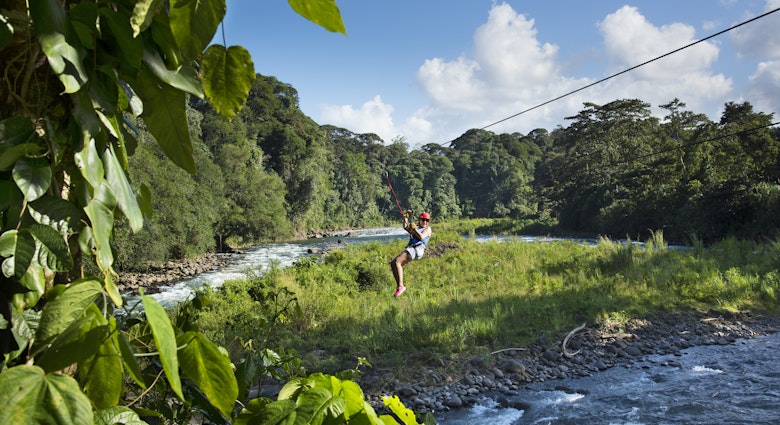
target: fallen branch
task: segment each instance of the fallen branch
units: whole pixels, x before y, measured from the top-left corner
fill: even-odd
[[[584,329],[586,325],[585,321],[583,324],[569,332],[564,339],[562,344],[562,348],[563,354],[567,357],[571,358],[581,352],[581,349],[574,352],[568,352],[566,346],[570,338],[575,334],[580,331]]]
[[[518,351],[524,351],[527,349],[525,348],[506,348],[504,349],[498,350],[490,353],[490,355],[494,355],[502,352],[515,350]]]

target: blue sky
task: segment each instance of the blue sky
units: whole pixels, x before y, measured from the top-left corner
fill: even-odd
[[[524,0],[336,0],[348,34],[331,33],[296,14],[284,0],[228,0],[224,28],[227,45],[243,45],[251,52],[257,73],[271,75],[297,89],[302,111],[320,124],[331,124],[358,133],[376,133],[387,143],[401,136],[413,149],[427,143],[447,143],[472,128],[486,128],[497,133],[528,132],[537,128],[551,129],[568,125],[565,117],[575,115],[587,101],[602,104],[618,99],[636,98],[650,103],[661,117],[658,107],[678,97],[693,111],[719,121],[724,102],[750,101],[757,112],[780,113],[780,12],[563,99],[495,125],[490,124],[715,33],[780,6],[780,0],[646,0],[640,1]]]

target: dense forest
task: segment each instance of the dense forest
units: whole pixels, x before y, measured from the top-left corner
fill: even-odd
[[[273,77],[257,75],[241,114],[230,121],[216,114],[206,102],[193,97],[187,108],[197,172],[194,176],[171,163],[150,136],[142,138],[131,159],[131,181],[137,190],[151,190],[155,214],[146,222],[146,230],[133,235],[126,227],[119,226],[115,242],[120,248],[119,269],[139,268],[146,264],[196,255],[230,246],[303,237],[316,230],[372,226],[398,219],[399,213],[383,175],[386,171],[403,208],[428,211],[437,219],[488,217],[542,224],[545,232],[588,234],[639,239],[661,230],[666,239],[684,243],[693,240],[708,243],[730,236],[747,239],[773,238],[780,227],[780,131],[774,126],[772,114],[756,112],[750,103],[727,103],[718,123],[690,109],[679,98],[659,107],[668,112],[662,120],[651,114],[651,105],[638,99],[620,99],[604,105],[588,103],[563,127],[508,134],[472,129],[445,145],[431,143],[412,150],[401,137],[387,143],[374,134],[357,134],[343,128],[317,124],[299,110],[297,90]]]

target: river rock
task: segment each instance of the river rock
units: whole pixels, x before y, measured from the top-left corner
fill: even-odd
[[[638,347],[634,346],[630,346],[625,349],[625,353],[628,355],[636,357],[643,355],[641,351]]]
[[[399,396],[409,397],[412,396],[416,396],[419,392],[411,386],[401,386],[395,391],[397,392]]]
[[[526,372],[526,367],[520,360],[510,359],[505,362],[503,366],[504,370],[511,373],[515,373],[524,375]]]
[[[453,408],[457,408],[463,406],[463,402],[461,398],[459,396],[455,395],[445,401],[444,404],[448,407]]]

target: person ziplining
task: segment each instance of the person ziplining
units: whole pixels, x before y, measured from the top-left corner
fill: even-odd
[[[412,261],[417,260],[423,257],[428,242],[432,234],[432,230],[430,226],[431,215],[424,211],[418,216],[418,225],[409,220],[413,215],[413,211],[409,210],[404,212],[390,182],[388,174],[384,173],[385,178],[401,214],[403,217],[403,227],[410,237],[406,248],[389,263],[396,282],[396,290],[393,296],[398,297],[405,291],[403,267]]]
[[[408,219],[411,214],[405,214],[403,228],[409,233],[410,238],[405,250],[393,259],[390,264],[397,286],[394,297],[400,296],[406,289],[404,283],[403,266],[414,260],[418,260],[424,256],[426,246],[432,234],[432,230],[429,224],[430,220],[430,214],[423,212],[418,216],[418,225],[416,225]]]

